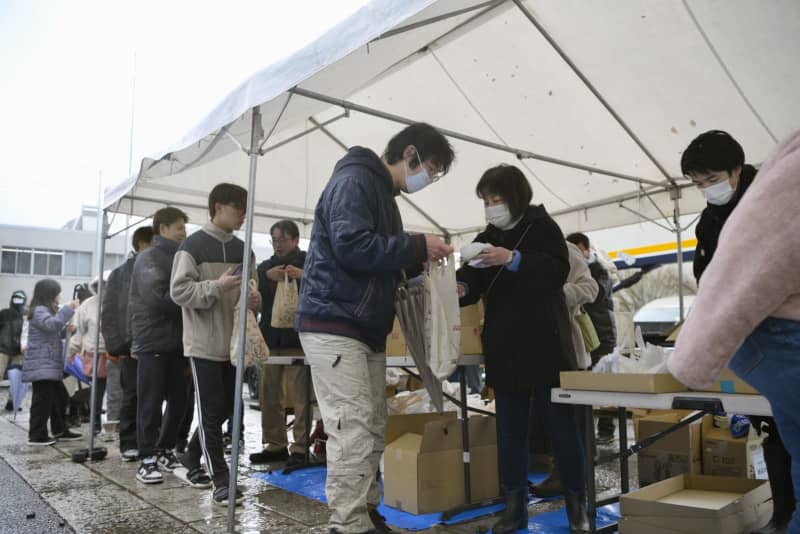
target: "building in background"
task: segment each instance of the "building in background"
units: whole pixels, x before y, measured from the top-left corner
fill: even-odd
[[[17,290],[25,290],[30,301],[35,283],[42,278],[53,278],[62,285],[62,303],[71,298],[74,285],[91,281],[97,269],[96,249],[98,216],[96,207],[84,206],[79,217],[68,222],[60,229],[6,225],[0,225],[0,309],[7,307],[12,293]],[[106,242],[104,269],[107,272],[124,262],[131,250],[130,238],[135,228],[151,224],[151,219],[142,220],[127,232],[123,231]],[[272,255],[270,236],[265,234],[253,234],[254,250],[258,263]],[[124,216],[113,217],[111,234],[123,227]],[[186,233],[192,233],[201,227],[195,224],[189,224]],[[301,245],[307,246],[307,239]]]

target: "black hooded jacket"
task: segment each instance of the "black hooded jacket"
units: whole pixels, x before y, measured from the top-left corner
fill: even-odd
[[[693,263],[693,269],[696,280],[699,282],[703,273],[710,263],[717,248],[719,236],[725,223],[752,183],[755,178],[757,171],[752,165],[743,165],[737,188],[733,197],[727,204],[720,206],[710,204],[703,210],[695,230],[697,241]]]
[[[0,352],[10,356],[15,356],[21,354],[21,338],[23,323],[23,319],[22,310],[13,302],[15,297],[19,292],[15,292],[12,296],[9,306],[10,307],[0,311]]]

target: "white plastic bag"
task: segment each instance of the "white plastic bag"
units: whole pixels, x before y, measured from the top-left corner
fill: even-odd
[[[458,301],[455,270],[455,261],[452,255],[444,261],[432,264],[425,276],[425,330],[426,352],[429,357],[429,366],[434,375],[441,380],[446,378],[455,370],[460,357],[461,347],[460,309]]]
[[[666,366],[667,352],[664,348],[644,342],[641,328],[637,326],[635,332],[636,348],[630,358],[619,357],[619,372],[624,373],[634,373],[655,374],[668,373]]]

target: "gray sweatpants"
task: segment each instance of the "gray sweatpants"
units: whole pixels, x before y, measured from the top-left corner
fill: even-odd
[[[367,505],[377,506],[381,498],[381,488],[378,478],[379,462],[384,449],[384,435],[387,413],[385,393],[386,354],[373,352],[367,345],[351,338],[326,334],[300,333],[300,339],[312,372],[313,384],[328,438],[326,446],[327,466],[326,494],[331,514],[329,526],[343,533],[359,533],[375,528],[367,512]]]
[[[112,361],[109,357],[106,362],[107,377],[106,392],[106,403],[107,407],[106,420],[109,421],[119,422],[120,416],[120,411],[122,400],[122,388],[120,379],[121,373],[121,363]]]

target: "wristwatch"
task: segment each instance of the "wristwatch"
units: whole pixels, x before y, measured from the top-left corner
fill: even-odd
[[[515,255],[514,251],[511,251],[509,256],[504,265],[509,265],[513,262]]]

